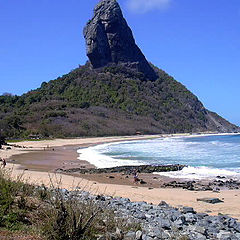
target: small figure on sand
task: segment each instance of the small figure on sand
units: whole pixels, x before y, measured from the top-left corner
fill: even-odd
[[[136,183],[137,184],[139,180],[138,175],[138,171],[137,173],[136,169],[133,170],[133,175],[134,183]]]
[[[1,159],[2,163],[2,168],[5,168],[6,164],[6,160],[3,158]]]

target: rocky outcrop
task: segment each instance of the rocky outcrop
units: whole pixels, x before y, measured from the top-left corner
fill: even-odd
[[[90,168],[86,169],[80,168],[64,169],[66,170],[60,169],[55,170],[58,172],[74,173],[89,174],[109,173],[121,173],[130,174],[134,172],[135,171],[142,173],[147,173],[162,172],[177,171],[181,171],[187,165],[181,165],[178,164],[174,165],[161,165],[153,166],[149,165],[131,166],[123,166],[108,168]]]
[[[94,17],[89,21],[84,29],[84,35],[86,42],[87,51],[87,55],[90,61],[93,68],[100,68],[112,63],[118,64],[122,64],[135,69],[140,72],[144,73],[145,77],[151,80],[157,80],[157,75],[153,69],[147,61],[145,57],[139,48],[136,44],[131,30],[123,16],[121,9],[119,5],[116,0],[103,0],[94,8]]]

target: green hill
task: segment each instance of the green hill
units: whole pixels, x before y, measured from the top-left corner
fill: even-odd
[[[185,87],[163,71],[154,67],[159,77],[156,81],[147,81],[143,74],[121,65],[112,65],[99,69],[92,69],[88,63],[84,66],[82,66],[59,78],[48,83],[44,82],[40,88],[31,91],[21,96],[0,96],[0,128],[7,138],[27,137],[32,134],[46,137],[50,136],[57,137],[95,136],[112,135],[127,135],[139,132],[146,134],[186,132],[211,131],[228,132],[238,131],[239,128],[231,124],[216,114],[205,109],[201,102],[189,91]]]

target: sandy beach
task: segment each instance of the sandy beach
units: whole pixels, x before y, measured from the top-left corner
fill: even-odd
[[[130,198],[133,201],[145,201],[149,203],[157,204],[163,200],[175,207],[187,206],[192,207],[199,212],[205,212],[211,215],[227,214],[240,220],[240,190],[221,190],[219,193],[210,191],[190,191],[182,189],[160,188],[159,182],[167,181],[167,178],[158,176],[157,179],[153,179],[154,174],[141,174],[140,178],[147,179],[148,185],[143,186],[139,185],[134,185],[131,178],[127,178],[119,174],[114,174],[111,178],[106,174],[101,174],[69,175],[56,173],[56,169],[60,168],[65,169],[75,168],[79,167],[84,168],[93,168],[94,166],[85,161],[78,160],[77,149],[103,143],[124,141],[145,139],[156,138],[161,136],[135,136],[131,137],[115,137],[93,138],[63,139],[36,141],[25,141],[12,144],[17,146],[8,149],[0,150],[0,157],[7,158],[7,169],[10,170],[13,177],[23,174],[23,178],[29,182],[40,185],[41,184],[50,185],[50,179],[56,185],[60,183],[60,186],[70,190],[78,186],[82,190],[90,191],[92,193]],[[225,201],[223,203],[211,204],[197,201],[197,198],[202,198],[204,197],[218,198]]]

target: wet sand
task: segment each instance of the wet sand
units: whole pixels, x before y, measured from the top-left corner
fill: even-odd
[[[79,145],[65,146],[51,148],[41,151],[35,151],[17,155],[13,155],[9,160],[10,162],[14,162],[21,165],[19,169],[28,169],[38,171],[55,172],[59,168],[63,169],[78,168],[95,168],[95,166],[90,164],[86,161],[81,161],[78,159],[79,155],[76,151],[79,149]]]

